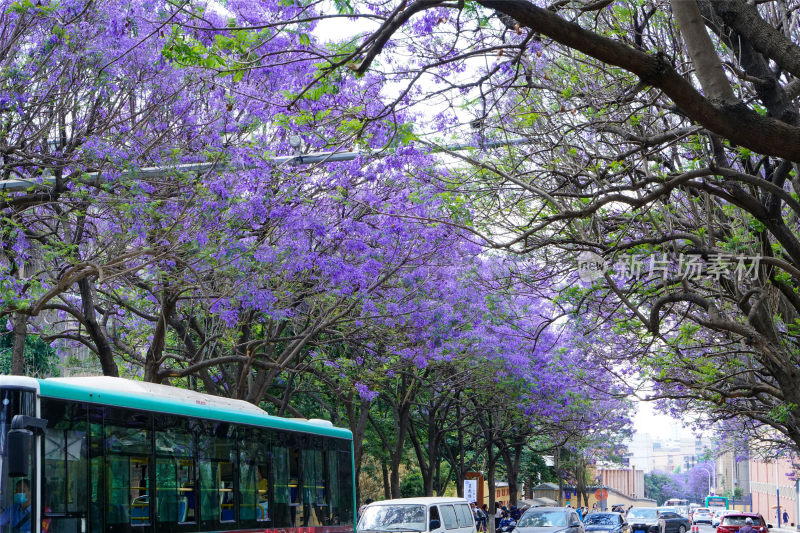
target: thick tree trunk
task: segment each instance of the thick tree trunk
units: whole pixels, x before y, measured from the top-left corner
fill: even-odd
[[[455,479],[456,487],[462,487],[462,491],[467,470],[468,470],[464,461],[465,457],[464,434],[462,427],[459,425],[457,433],[458,450],[456,460],[456,465],[454,465],[453,472]]]
[[[403,457],[405,439],[408,431],[410,405],[404,402],[396,409],[397,431],[396,442],[394,448],[391,453],[391,469],[390,476],[391,498],[401,498],[399,471]]]
[[[96,318],[95,297],[95,292],[91,281],[87,277],[78,281],[81,296],[82,310],[87,331],[95,346],[101,365],[103,375],[108,376],[119,377],[119,373],[110,344]]]
[[[27,316],[21,313],[15,313],[13,321],[13,337],[12,360],[10,372],[11,375],[23,375],[24,371],[24,354],[25,342],[27,334]]]
[[[558,506],[563,506],[563,477],[561,473],[561,448],[557,446],[554,461],[555,471],[558,481],[558,497],[557,495]]]
[[[662,90],[691,119],[734,143],[739,144],[761,154],[785,158],[800,163],[800,128],[794,127],[780,120],[759,115],[740,104],[733,105],[717,104],[711,95],[707,98],[698,91],[666,61],[663,55],[650,54],[635,49],[620,41],[599,35],[563,18],[545,8],[541,8],[526,0],[478,0],[479,4],[498,11],[512,17],[524,26],[541,33],[564,45],[575,49],[603,62],[621,67],[639,76],[644,82]]]
[[[492,532],[496,530],[495,519],[495,509],[496,505],[495,496],[495,468],[496,460],[493,448],[493,444],[490,439],[487,448],[487,486],[489,494],[489,507],[488,526],[487,531]]]
[[[525,443],[516,442],[509,446],[504,444],[498,448],[506,465],[506,469],[508,478],[507,480],[509,487],[509,504],[517,506],[519,487],[518,482],[521,459],[522,449]]]
[[[581,498],[588,503],[588,497],[586,483],[586,466],[584,461],[579,460],[577,465],[575,469],[576,485],[576,489],[577,497],[578,504],[580,504]]]
[[[411,419],[409,422],[409,437],[411,441],[417,458],[417,462],[423,481],[424,496],[433,496],[433,480],[435,472],[435,466],[438,459],[438,453],[435,452],[438,447],[438,440],[435,435],[436,431],[434,420],[434,413],[430,412],[428,416],[428,420],[427,424],[428,428],[428,439],[427,446],[423,446],[415,424]]]
[[[383,479],[384,495],[385,499],[391,499],[389,470],[385,461],[382,460],[381,463],[382,475]]]
[[[146,353],[145,380],[156,383],[162,383],[165,378],[161,371],[161,366],[163,362],[163,353],[166,346],[169,319],[173,314],[175,310],[177,301],[175,297],[166,290],[162,292],[161,305],[161,311],[154,330],[151,344]]]
[[[736,103],[736,99],[729,82],[713,44],[708,34],[697,4],[696,0],[671,0],[671,6],[691,59],[695,67],[694,73],[708,98],[730,104]]]
[[[354,462],[356,489],[356,501],[362,501],[360,491],[360,472],[362,467],[363,453],[363,445],[367,422],[368,422],[369,406],[369,402],[359,402],[360,409],[357,417],[355,413],[356,407],[355,402],[351,401],[347,403],[347,414],[350,429],[353,435],[353,440]]]

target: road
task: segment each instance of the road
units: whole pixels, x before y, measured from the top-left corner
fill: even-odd
[[[707,524],[698,524],[699,529],[699,533],[715,533],[716,530],[717,529]]]

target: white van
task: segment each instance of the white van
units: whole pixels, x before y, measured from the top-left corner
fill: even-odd
[[[364,508],[357,525],[357,533],[366,533],[378,531],[382,533],[389,531],[424,533],[476,533],[476,527],[470,505],[464,498],[444,497],[421,497],[397,499],[373,502]]]

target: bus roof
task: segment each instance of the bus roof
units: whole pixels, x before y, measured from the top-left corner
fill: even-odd
[[[351,440],[353,435],[346,429],[333,427],[329,421],[284,418],[271,415],[249,402],[205,394],[175,387],[114,377],[93,376],[87,377],[49,378],[38,380],[40,396],[54,398],[179,415],[227,421],[237,423],[313,434]]]

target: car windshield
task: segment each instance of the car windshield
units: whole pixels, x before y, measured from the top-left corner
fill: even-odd
[[[567,513],[563,511],[552,511],[530,510],[522,516],[517,525],[518,528],[529,527],[542,527],[567,526]]]
[[[672,507],[662,507],[658,508],[658,511],[662,513],[667,512],[673,512],[677,513],[678,511],[676,508]]]
[[[617,515],[607,514],[603,514],[595,513],[587,516],[585,520],[585,525],[619,525],[619,518]]]
[[[364,511],[363,515],[359,521],[358,528],[359,531],[373,530],[382,531],[426,531],[426,514],[424,505],[403,504],[401,505],[375,505],[367,507]]]
[[[627,515],[629,519],[633,518],[642,519],[657,519],[657,510],[652,508],[634,508],[629,511]]]
[[[758,526],[762,525],[761,520],[757,517],[752,517],[732,515],[725,515],[722,520],[722,525],[727,526],[744,526],[747,518],[751,518],[753,522],[753,526]]]

